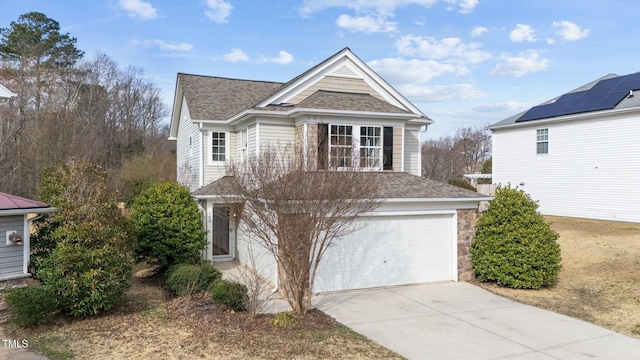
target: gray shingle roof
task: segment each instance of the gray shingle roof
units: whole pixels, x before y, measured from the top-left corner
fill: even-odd
[[[377,177],[381,185],[379,196],[382,198],[412,198],[435,199],[458,199],[465,198],[469,199],[488,198],[488,197],[479,193],[441,182],[418,176],[406,173],[396,172],[361,172],[361,176],[370,176]],[[233,177],[225,176],[191,193],[196,197],[200,196],[225,195],[222,189],[226,187],[229,181],[233,181]]]
[[[384,101],[374,97],[369,94],[359,93],[351,93],[331,91],[319,90],[298,104],[296,107],[302,108],[325,109],[338,110],[361,111],[396,113],[410,113],[407,111],[399,108]]]
[[[258,81],[234,79],[178,73],[178,80],[188,101],[191,118],[202,120],[225,120],[253,106],[282,87],[282,83],[276,82]]]

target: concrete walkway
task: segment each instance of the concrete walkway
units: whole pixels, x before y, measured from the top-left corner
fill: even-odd
[[[315,306],[357,332],[410,359],[588,359],[640,359],[640,340],[605,329],[586,322],[516,302],[496,295],[468,283],[450,283],[406,286],[332,293],[317,296]]]

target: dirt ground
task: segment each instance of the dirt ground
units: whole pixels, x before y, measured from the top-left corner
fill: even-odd
[[[267,359],[316,359],[320,358],[359,359],[402,359],[398,355],[343,326],[330,317],[319,311],[312,311],[304,317],[297,317],[294,327],[282,329],[271,324],[273,315],[262,315],[252,318],[245,312],[229,311],[212,303],[210,295],[204,294],[186,298],[178,298],[171,296],[165,291],[162,277],[149,278],[134,278],[123,302],[117,308],[102,316],[81,320],[58,317],[52,323],[32,328],[20,329],[6,323],[1,330],[15,339],[28,339],[29,350],[36,350],[53,359]]]
[[[562,258],[562,268],[557,283],[552,287],[539,290],[518,290],[501,287],[494,284],[477,284],[493,292],[518,301],[588,321],[603,327],[635,337],[640,338],[640,224],[556,217],[544,217],[552,224],[552,228],[560,234],[558,242],[561,246]]]

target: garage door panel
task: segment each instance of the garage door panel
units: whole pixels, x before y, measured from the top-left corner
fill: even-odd
[[[399,216],[383,216],[366,218],[360,222],[358,231],[344,238],[336,239],[324,256],[318,270],[313,291],[322,292],[439,281],[452,280],[453,268],[453,258],[452,253],[453,241],[452,232],[453,216],[449,214],[443,215]]]

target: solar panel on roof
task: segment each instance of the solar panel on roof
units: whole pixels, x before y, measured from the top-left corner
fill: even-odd
[[[595,111],[612,109],[626,97],[630,90],[640,90],[640,72],[628,75],[602,80],[597,83],[590,89],[583,91],[568,93],[561,96],[553,102],[547,104],[535,106],[524,113],[516,122],[528,121]]]

